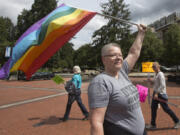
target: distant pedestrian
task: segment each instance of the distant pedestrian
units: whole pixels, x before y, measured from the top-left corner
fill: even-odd
[[[81,70],[79,66],[74,66],[73,69],[74,74],[71,80],[75,87],[75,91],[71,93],[68,93],[68,100],[66,108],[66,111],[62,120],[65,121],[67,121],[69,119],[69,115],[70,113],[71,107],[75,100],[78,104],[78,105],[80,108],[84,116],[85,117],[81,120],[87,120],[89,115],[89,114],[86,108],[82,102],[81,95],[81,87],[82,81],[80,73],[81,73]]]
[[[179,119],[175,114],[169,107],[167,103],[168,99],[167,93],[166,90],[166,84],[165,77],[163,73],[164,72],[161,72],[159,63],[158,62],[154,62],[152,67],[155,72],[154,80],[151,80],[150,78],[147,80],[154,84],[153,90],[154,89],[152,98],[151,111],[151,124],[146,126],[147,129],[155,129],[156,127],[156,118],[157,114],[158,104],[160,104],[163,110],[171,117],[174,122],[175,123],[174,128],[178,128],[180,127],[180,123]],[[165,102],[162,102],[163,101]]]

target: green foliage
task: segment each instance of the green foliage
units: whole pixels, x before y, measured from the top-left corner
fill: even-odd
[[[32,6],[32,9],[30,10],[32,19],[32,23],[33,23],[41,19],[51,12],[52,11],[57,7],[57,1],[55,0],[35,0]]]
[[[2,43],[5,42],[10,41],[8,42],[13,41],[13,37],[12,39],[14,33],[13,32],[14,26],[10,19],[6,17],[0,17],[0,44],[4,44]]]
[[[120,45],[123,55],[124,59],[126,57],[129,51],[129,50],[135,39],[134,35],[127,34],[127,36],[120,41]]]
[[[142,63],[143,62],[153,61],[157,61],[161,63],[161,65],[163,61],[163,57],[162,57],[164,50],[164,46],[161,39],[158,38],[156,33],[151,32],[151,30],[147,30],[146,34],[145,35],[142,47],[140,56],[135,66],[134,71],[141,71]],[[133,38],[130,40],[134,41],[135,39],[135,37],[137,33],[133,33],[134,39]]]
[[[129,25],[116,20],[109,18],[105,18],[109,21],[108,22],[107,24],[103,26],[98,30],[93,33],[93,44],[95,51],[93,58],[95,60],[96,60],[95,62],[101,63],[101,55],[100,57],[101,48],[106,44],[111,42],[115,42],[121,44],[121,40],[125,38],[129,37],[130,31],[130,27]],[[110,0],[106,3],[102,4],[102,8],[103,8],[102,12],[103,14],[112,16],[127,20],[129,20],[130,12],[127,5],[124,2],[124,0]],[[122,43],[126,45],[125,40]],[[121,49],[123,50],[125,47]]]
[[[180,65],[180,52],[179,54],[180,50],[180,26],[176,24],[173,24],[173,26],[172,24],[164,35],[164,41],[165,49],[164,56],[166,65],[171,66],[176,65]]]
[[[7,60],[7,58],[5,58],[5,50],[7,46],[12,46],[14,43],[14,30],[15,28],[13,24],[9,18],[5,17],[0,17],[0,65],[2,66]]]
[[[72,43],[67,43],[59,50],[46,62],[42,68],[37,71],[42,72],[52,71],[55,72],[61,71],[65,69],[71,69],[75,65],[79,65],[82,69],[91,68],[95,68],[102,67],[101,56],[101,49],[104,45],[108,43],[113,42],[120,44],[123,54],[124,58],[126,57],[131,46],[135,39],[137,33],[130,35],[130,26],[126,24],[110,18],[105,18],[108,20],[106,25],[103,26],[98,30],[93,33],[93,45],[86,44],[81,47],[75,51]],[[165,33],[163,37],[163,42],[157,37],[156,33],[152,33],[149,29],[146,33],[144,40],[140,57],[136,65],[137,70],[141,67],[141,63],[147,61],[158,61],[162,64],[167,66],[180,65],[180,30],[180,26],[173,24],[168,29]],[[10,19],[6,17],[0,17],[0,66],[2,66],[7,59],[4,56],[6,46],[13,46],[16,39],[17,39],[33,24],[39,20],[44,17],[56,8],[57,2],[56,0],[35,0],[30,10],[23,9],[21,13],[18,18],[17,26],[14,26]],[[121,18],[125,20],[130,20],[130,12],[127,5],[124,2],[124,0],[108,0],[108,2],[101,5],[103,10],[102,11],[103,14]],[[16,33],[16,38],[13,37]]]
[[[22,13],[18,16],[17,29],[18,29],[16,37],[17,40],[31,25],[32,25],[36,22],[43,18],[44,17],[52,11],[57,7],[57,1],[55,0],[35,0],[30,10],[23,9]]]
[[[67,66],[64,66],[66,68],[70,68],[71,70],[74,64],[73,60],[74,54],[73,44],[71,43],[67,43],[61,48],[59,54],[60,52],[60,67],[63,67],[63,66],[61,63],[61,61],[65,61],[66,65]]]
[[[52,69],[51,72],[62,72],[63,71],[61,67],[57,67],[59,68],[50,68]]]
[[[37,72],[49,72],[51,71],[47,68],[41,68],[36,71]]]
[[[89,44],[86,44],[82,46],[77,50],[76,51],[74,55],[74,63],[75,65],[79,65],[82,69],[90,67],[89,68],[97,67],[98,65],[96,64],[98,64],[97,60],[93,59],[96,54],[95,51],[95,47],[93,47]]]
[[[111,42],[117,42],[117,43],[122,39],[126,37],[130,32],[130,26],[126,24],[121,22],[114,19],[104,17],[109,20],[108,21],[107,25],[102,26],[99,30],[95,31],[93,35],[94,40],[93,41],[93,45],[102,47],[104,45]],[[130,12],[127,5],[124,2],[124,0],[109,0],[109,2],[107,3],[102,4],[103,11],[102,9],[103,14],[112,16],[123,19],[128,20],[129,20]]]
[[[60,67],[63,68],[67,68],[72,69],[72,68],[74,64],[73,60],[74,54],[73,44],[71,43],[67,43],[61,48],[59,48],[61,49],[57,51],[56,54],[55,54],[47,61],[43,67],[46,68],[44,67],[48,68],[57,69]]]
[[[139,64],[143,63],[141,62],[152,61],[157,61],[161,63],[163,60],[162,53],[163,55],[164,47],[162,41],[162,40],[157,37],[156,33],[152,33],[149,29],[146,33],[143,43],[143,44],[139,60],[138,61]]]
[[[16,28],[17,27],[16,39],[18,39],[31,25],[32,24],[30,20],[31,20],[29,16],[30,16],[30,11],[29,11],[25,9],[24,8],[20,15],[19,14],[17,20],[18,20],[17,24]]]

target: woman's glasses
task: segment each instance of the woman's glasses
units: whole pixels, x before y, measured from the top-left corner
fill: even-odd
[[[104,57],[109,57],[113,59],[120,58],[124,57],[120,54],[110,54],[108,55],[104,55]]]

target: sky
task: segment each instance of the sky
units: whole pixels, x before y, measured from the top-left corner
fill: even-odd
[[[131,13],[131,22],[148,25],[148,24],[152,23],[157,20],[174,12],[180,12],[180,0],[124,0],[125,3],[128,4],[129,9]],[[103,18],[103,17],[97,15],[86,24],[75,36],[71,41],[74,45],[74,49],[78,49],[81,46],[87,43],[91,43],[92,42],[92,38],[91,38],[94,31],[99,29],[101,27],[106,24],[106,22]],[[17,22],[17,16],[21,13],[23,9],[25,9],[29,10],[34,2],[34,0],[0,0],[0,16],[7,17],[9,17],[16,26]],[[106,2],[108,2],[108,0],[57,0],[59,5],[63,3],[67,4],[67,5],[87,10],[91,11],[95,11],[101,13],[101,9],[100,4]],[[136,27],[132,27],[132,31],[136,29]]]

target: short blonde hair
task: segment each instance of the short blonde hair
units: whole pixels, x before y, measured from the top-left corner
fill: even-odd
[[[73,72],[76,73],[81,73],[81,71],[80,67],[76,65],[76,66],[73,67]]]
[[[153,66],[155,66],[159,68],[160,68],[160,64],[157,62],[153,62]]]

